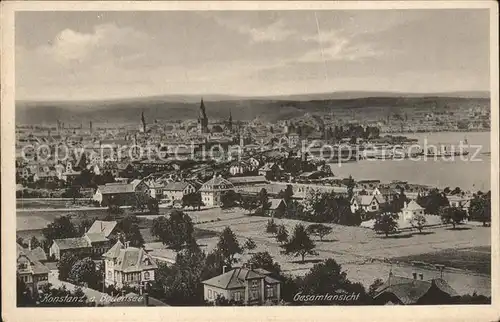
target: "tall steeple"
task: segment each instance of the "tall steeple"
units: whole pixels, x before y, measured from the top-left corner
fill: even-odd
[[[229,109],[229,115],[227,127],[231,132],[232,129],[232,116],[231,109]]]
[[[206,114],[206,111],[204,103],[202,97],[200,104],[198,122],[198,129],[200,133],[207,133],[208,131],[208,118]]]
[[[144,113],[143,111],[141,114],[141,120],[144,134],[145,132],[146,134],[146,123]]]

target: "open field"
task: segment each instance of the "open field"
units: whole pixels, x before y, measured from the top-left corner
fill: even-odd
[[[89,198],[81,199],[77,199],[75,204],[72,199],[66,198],[59,198],[47,199],[35,198],[31,199],[27,198],[28,199],[16,199],[16,209],[33,209],[31,208],[39,209],[54,209],[75,208],[83,206],[90,206],[93,204]]]
[[[420,261],[435,264],[442,264],[447,267],[444,272],[446,280],[461,294],[476,292],[487,296],[491,294],[491,280],[490,276],[491,256],[490,228],[465,224],[461,230],[452,230],[447,227],[428,229],[422,234],[415,232],[406,232],[387,238],[369,229],[328,224],[333,229],[331,234],[325,236],[323,242],[315,237],[317,256],[306,256],[306,263],[300,263],[298,258],[281,253],[281,248],[273,236],[264,232],[269,217],[247,216],[242,209],[223,210],[216,208],[197,211],[186,211],[195,224],[195,237],[203,250],[208,253],[215,248],[218,240],[218,234],[228,225],[234,232],[241,244],[248,238],[252,238],[258,247],[250,253],[246,250],[240,257],[240,263],[247,261],[255,252],[268,251],[284,271],[297,275],[304,275],[316,264],[328,258],[334,258],[348,274],[351,280],[363,283],[367,287],[377,278],[386,279],[391,268],[396,275],[409,276],[416,268],[410,265],[412,261]],[[56,217],[69,214],[73,216],[73,220],[77,223],[85,216],[103,218],[107,215],[106,209],[86,211],[51,212],[45,211],[17,212],[17,234],[25,238],[33,236],[41,237],[41,230]],[[146,243],[155,242],[156,238],[150,234],[150,226],[155,216],[142,216],[140,224],[142,234]],[[276,224],[284,224],[291,233],[298,222],[306,226],[310,223],[287,219],[275,219]],[[427,278],[431,276],[437,277],[441,273],[433,268],[418,268]],[[167,214],[167,210],[161,212]]]
[[[434,264],[442,263],[447,266],[442,276],[461,294],[471,293],[475,291],[488,297],[491,293],[491,279],[487,271],[478,269],[479,266],[489,266],[492,261],[489,257],[490,241],[490,228],[468,226],[461,230],[451,230],[446,227],[430,229],[423,234],[413,233],[405,233],[387,238],[368,229],[357,227],[351,227],[329,224],[333,229],[332,233],[324,237],[324,242],[315,238],[317,256],[306,256],[306,263],[300,263],[298,258],[288,255],[281,254],[281,248],[272,235],[266,233],[265,228],[269,217],[263,217],[253,216],[212,222],[196,225],[196,227],[219,232],[227,226],[231,227],[242,244],[248,238],[252,238],[257,243],[257,248],[250,253],[246,252],[240,257],[240,262],[244,262],[249,259],[254,252],[268,251],[284,270],[295,275],[304,275],[315,264],[329,258],[334,258],[344,269],[351,280],[363,283],[367,287],[377,278],[386,279],[392,266],[394,275],[409,276],[416,268],[411,265],[411,261],[419,260]],[[466,267],[458,261],[460,254],[467,256],[465,252],[482,252],[469,260],[475,262]],[[206,251],[210,251],[216,247],[217,237],[198,240]],[[284,224],[291,233],[296,223],[309,224],[295,220],[283,219],[275,219],[276,224]],[[430,267],[421,268],[417,270],[424,273],[426,279],[432,277],[439,277],[440,272]],[[444,257],[437,259],[438,254],[433,257],[425,257],[427,253],[439,252],[455,255],[456,260],[449,259],[443,263]],[[458,248],[460,252],[453,252]]]
[[[491,248],[484,246],[476,247],[458,249],[446,249],[435,252],[426,253],[409,256],[405,256],[394,258],[399,261],[409,262],[412,261],[421,261],[423,262],[441,264],[450,267],[473,271],[484,274],[491,275]]]

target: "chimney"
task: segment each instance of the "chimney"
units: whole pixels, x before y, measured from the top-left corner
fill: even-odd
[[[131,242],[127,241],[125,243],[125,248],[129,248],[130,243]]]
[[[420,280],[423,280],[423,274],[421,273],[419,274]]]
[[[222,272],[223,274],[226,273],[227,267],[225,264],[222,268]]]
[[[417,278],[417,273],[415,272],[411,273],[413,274],[413,279],[416,280]]]

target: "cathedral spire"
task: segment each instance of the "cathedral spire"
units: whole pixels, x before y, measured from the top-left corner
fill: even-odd
[[[144,113],[144,111],[142,111],[141,116],[141,120],[144,134],[145,132],[146,134],[146,123]]]
[[[206,114],[206,111],[205,106],[203,100],[203,98],[201,98],[200,106],[199,110],[198,125],[200,134],[201,133],[207,133],[208,131],[208,118]]]

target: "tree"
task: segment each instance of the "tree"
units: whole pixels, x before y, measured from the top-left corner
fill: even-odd
[[[158,269],[157,278],[158,283],[163,286],[165,292],[164,296],[167,302],[171,304],[184,305],[203,305],[203,286],[202,281],[205,262],[205,255],[196,244],[191,244],[188,248],[184,249],[177,254],[175,264],[170,267],[164,264],[160,264]]]
[[[419,232],[422,233],[422,231],[427,221],[425,215],[421,214],[416,214],[412,217],[414,218],[411,218],[410,223],[414,228],[418,229]]]
[[[90,227],[91,227],[94,221],[94,220],[87,218],[83,218],[80,222],[78,226],[78,231],[80,235],[81,235],[85,234]]]
[[[222,232],[220,236],[218,241],[217,248],[220,252],[224,259],[224,263],[229,267],[232,267],[232,264],[237,262],[235,255],[243,253],[243,250],[240,245],[235,235],[232,230],[227,226]]]
[[[259,207],[259,201],[257,197],[252,195],[244,195],[246,196],[241,196],[241,207],[249,212],[250,215],[252,212],[253,211]]]
[[[346,184],[347,189],[348,199],[351,200],[354,194],[355,181],[354,180],[351,175],[350,175],[347,180],[345,184]]]
[[[159,213],[159,204],[157,199],[153,198],[149,198],[148,202],[147,203],[148,210],[150,215],[158,215]]]
[[[285,226],[283,225],[279,225],[276,234],[276,240],[280,243],[282,244],[287,242],[288,240],[289,234]]]
[[[241,195],[232,190],[224,191],[221,195],[221,208],[223,209],[227,209],[232,208],[237,206],[241,200]]]
[[[261,268],[273,273],[274,276],[277,277],[279,276],[281,272],[281,268],[279,264],[273,260],[272,256],[268,253],[270,252],[264,251],[266,252],[258,252],[252,255],[252,256],[247,262],[247,263],[250,267],[257,268]]]
[[[23,247],[23,248],[27,248],[29,246],[27,245],[29,244],[25,243],[24,238],[20,237],[21,236],[16,236],[16,243]]]
[[[68,281],[72,282],[74,284],[82,286],[90,287],[95,289],[99,283],[101,278],[96,269],[96,263],[90,258],[88,257],[83,259],[79,260],[73,265],[68,277]]]
[[[118,222],[117,226],[118,230],[122,233],[122,238],[126,241],[130,242],[130,246],[137,247],[142,247],[144,244],[144,240],[140,231],[139,224],[139,217],[132,215],[128,215]]]
[[[201,208],[201,206],[204,206],[200,192],[193,192],[195,193],[190,193],[183,196],[182,201],[183,208],[184,207],[192,207],[193,209],[197,208],[199,211]]]
[[[471,220],[474,220],[482,222],[484,226],[491,222],[491,192],[484,194],[478,194],[480,193],[474,195],[470,202],[469,213]]]
[[[269,208],[271,203],[269,201],[269,197],[266,189],[264,188],[262,188],[259,193],[258,195],[259,203],[261,208],[262,214],[265,214],[266,212]]]
[[[151,228],[151,232],[155,237],[159,238],[162,243],[178,251],[185,245],[194,244],[194,226],[190,217],[181,211],[175,210],[170,215],[168,219],[164,217],[159,217],[153,220],[153,224]]]
[[[55,239],[69,238],[76,237],[79,235],[78,231],[74,224],[71,221],[69,216],[62,216],[57,218],[45,228],[42,231],[45,239],[51,243]]]
[[[250,238],[248,238],[245,243],[243,247],[244,248],[250,251],[255,249],[257,246],[255,242]]]
[[[324,239],[322,238],[332,232],[332,228],[328,226],[321,224],[312,224],[307,227],[307,231],[308,233],[319,237],[321,241]]]
[[[388,213],[381,213],[376,217],[374,226],[374,230],[377,232],[383,232],[387,238],[390,233],[396,232],[398,227],[397,218],[398,214]]]
[[[107,211],[109,215],[114,216],[112,217],[113,219],[115,215],[120,215],[124,213],[123,209],[119,206],[114,204],[110,204],[108,207]]]
[[[34,236],[32,236],[31,240],[30,238],[31,248],[34,249],[38,247],[42,247],[43,249],[42,245],[43,246],[41,242]]]
[[[351,293],[360,294],[358,298],[353,299],[349,302],[342,302],[342,305],[349,304],[365,304],[366,298],[366,291],[360,284],[351,282],[347,277],[346,272],[342,270],[342,267],[335,260],[331,258],[322,263],[315,264],[311,270],[305,275],[301,287],[301,291],[308,294],[328,294]],[[329,305],[333,304],[325,300],[311,303],[315,305]]]
[[[278,228],[276,224],[273,219],[269,219],[266,226],[266,232],[272,234],[278,233],[277,232],[277,228]]]
[[[18,307],[23,307],[32,306],[35,304],[35,300],[32,295],[31,292],[25,283],[20,277],[21,276],[17,276],[16,282],[17,304]]]
[[[444,224],[452,224],[454,230],[456,227],[456,225],[462,223],[464,219],[465,220],[467,216],[466,212],[462,209],[454,207],[442,207],[441,210],[441,219]]]
[[[445,194],[440,192],[438,189],[433,189],[425,196],[421,196],[417,197],[417,203],[423,207],[428,214],[435,215],[440,215],[440,208],[443,207],[449,206],[449,202]]]
[[[78,257],[72,253],[70,252],[65,252],[61,257],[58,263],[57,264],[59,274],[58,276],[59,280],[63,281],[67,281],[69,277],[74,264],[78,261]]]
[[[305,229],[303,225],[297,224],[294,229],[293,234],[289,241],[283,245],[285,254],[292,254],[296,257],[301,255],[301,262],[304,263],[304,259],[306,255],[317,255],[316,250],[314,252],[315,244],[310,238]]]
[[[78,186],[70,186],[70,187],[66,189],[66,190],[61,196],[64,198],[71,198],[73,199],[73,203],[75,203],[77,198],[81,198],[82,196],[82,194],[80,192],[80,187]]]
[[[278,197],[283,199],[286,204],[288,205],[290,201],[291,201],[294,193],[293,194],[293,189],[292,185],[288,184],[285,189],[286,190],[281,190],[278,195]]]

